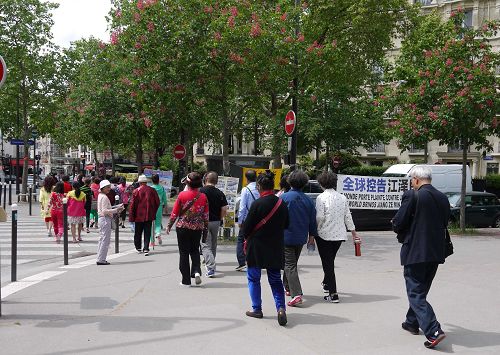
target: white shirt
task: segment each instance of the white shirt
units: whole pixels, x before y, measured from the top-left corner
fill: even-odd
[[[351,231],[356,229],[353,221],[346,197],[339,193],[333,189],[327,189],[316,198],[316,216],[318,231],[318,236],[324,240],[329,241],[345,241],[347,238],[346,228]]]

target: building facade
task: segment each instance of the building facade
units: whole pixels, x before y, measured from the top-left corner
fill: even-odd
[[[443,19],[447,19],[452,12],[460,8],[464,11],[465,16],[464,25],[477,28],[488,21],[500,19],[500,0],[411,0],[411,3],[420,3],[423,14],[437,11],[442,14]],[[369,149],[360,148],[361,161],[369,165],[390,165],[396,163],[424,163],[424,149],[412,149],[408,151],[399,151],[395,139],[386,145],[381,144]],[[499,137],[490,136],[489,140],[493,147],[493,151],[488,152],[471,147],[468,153],[468,162],[473,177],[481,177],[491,173],[499,173],[500,161],[500,142]],[[461,163],[462,159],[462,154],[459,142],[454,146],[440,145],[436,140],[428,143],[428,156],[427,163],[431,164],[438,163],[444,164]],[[500,51],[500,36],[489,39],[494,51]],[[401,47],[400,43],[396,41],[394,49],[387,55],[394,57],[398,55]]]

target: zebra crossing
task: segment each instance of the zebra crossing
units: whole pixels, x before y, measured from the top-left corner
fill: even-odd
[[[40,261],[63,260],[64,250],[63,242],[57,244],[54,237],[48,237],[45,224],[39,216],[22,216],[18,219],[17,234],[17,265],[35,263]],[[96,253],[99,236],[98,229],[91,228],[90,233],[82,232],[82,237],[83,241],[78,243],[73,243],[70,230],[68,236],[69,240],[68,247],[70,259],[91,255]],[[12,252],[11,237],[11,222],[9,218],[9,221],[0,224],[0,265],[9,267],[11,264],[11,256]],[[120,249],[129,248],[133,241],[133,235],[130,228],[120,228]],[[112,238],[111,248],[113,248],[114,234],[112,234]]]

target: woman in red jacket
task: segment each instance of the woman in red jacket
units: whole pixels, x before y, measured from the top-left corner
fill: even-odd
[[[201,277],[200,256],[199,251],[202,232],[207,231],[209,213],[207,196],[198,190],[202,185],[202,176],[196,172],[191,172],[187,177],[186,181],[188,189],[180,193],[175,203],[172,211],[167,229],[168,235],[177,218],[176,228],[179,252],[180,256],[179,267],[182,277],[181,286],[191,286],[191,269],[195,280],[195,286],[201,285]],[[189,256],[191,259],[192,266],[190,269]]]

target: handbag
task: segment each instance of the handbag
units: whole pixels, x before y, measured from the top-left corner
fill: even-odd
[[[448,230],[446,227],[445,236],[445,258],[446,258],[454,253],[454,247]]]
[[[194,197],[194,199],[188,202],[185,206],[179,213],[176,219],[180,219],[180,217],[190,209],[198,199],[201,195],[201,192],[197,192],[199,193]],[[175,220],[170,220],[168,225],[170,229],[171,228],[175,222]],[[205,229],[207,229],[206,227]]]
[[[278,200],[273,208],[266,217],[263,218],[254,228],[244,241],[243,245],[243,249],[245,256],[247,253],[247,247],[248,241],[255,233],[257,231],[266,224],[268,220],[272,217],[281,204],[282,200],[278,198]]]

